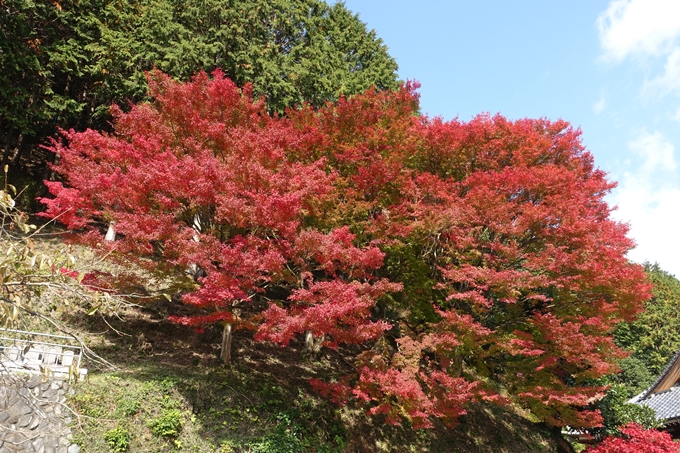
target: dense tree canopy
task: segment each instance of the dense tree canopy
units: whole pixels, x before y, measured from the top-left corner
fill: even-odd
[[[0,117],[0,145],[4,150],[4,161],[18,161],[22,150],[29,149],[54,134],[56,127],[106,129],[112,102],[127,108],[128,103],[143,100],[147,91],[144,72],[156,67],[178,79],[185,80],[197,71],[219,68],[240,85],[252,82],[255,97],[265,96],[269,111],[283,112],[284,108],[305,102],[319,106],[344,94],[360,93],[373,85],[379,89],[397,88],[396,65],[381,40],[341,3],[330,6],[320,0],[209,0],[198,2],[167,0],[73,0],[57,1],[0,0]]]
[[[644,267],[649,280],[653,285],[653,297],[644,304],[644,312],[632,323],[622,323],[617,327],[616,336],[617,344],[626,349],[631,351],[632,355],[624,366],[624,370],[632,380],[636,362],[642,363],[654,379],[658,377],[676,352],[680,349],[680,281],[674,276],[663,270],[656,264],[648,264]]]
[[[110,248],[156,271],[181,273],[194,264],[206,271],[195,291],[185,294],[184,301],[196,308],[196,315],[175,320],[192,326],[221,321],[256,330],[255,338],[284,345],[308,331],[332,349],[350,343],[364,345],[355,360],[356,373],[336,382],[312,382],[319,390],[335,400],[364,402],[371,414],[383,414],[390,423],[408,419],[415,427],[429,427],[433,417],[453,424],[470,400],[512,401],[532,411],[540,419],[554,425],[595,426],[602,418],[587,406],[604,392],[593,380],[616,370],[615,359],[624,356],[610,336],[615,324],[638,313],[649,289],[641,266],[630,264],[624,256],[633,244],[626,236],[627,227],[612,220],[604,197],[612,187],[580,143],[580,133],[563,121],[522,119],[515,121],[482,115],[467,123],[419,117],[416,87],[408,84],[395,92],[371,90],[316,109],[310,106],[288,111],[286,117],[270,116],[263,101],[253,100],[251,85],[240,90],[219,71],[211,79],[203,72],[184,85],[157,71],[149,78],[153,102],[136,105],[129,113],[115,109],[115,134],[64,132],[64,142],[53,145],[61,160],[54,168],[65,180],[48,184],[54,198],[46,199],[46,215],[80,231],[79,239],[104,249]],[[115,222],[118,241],[102,241],[107,223]]]

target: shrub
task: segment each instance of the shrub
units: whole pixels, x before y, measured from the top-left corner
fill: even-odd
[[[128,450],[130,443],[130,434],[127,429],[119,425],[115,428],[109,431],[104,434],[104,439],[106,440],[113,452],[118,453],[122,453]]]
[[[151,420],[148,425],[154,435],[161,437],[177,437],[181,431],[183,422],[182,421],[182,414],[180,410],[176,409],[170,409],[168,410],[164,410],[160,416]]]
[[[646,429],[660,428],[661,424],[656,418],[654,410],[649,407],[628,403],[628,397],[625,386],[621,384],[614,384],[607,392],[605,396],[597,405],[603,417],[603,426],[600,428],[595,428],[590,432],[608,435],[617,435],[620,431],[620,427],[629,425],[633,422]]]

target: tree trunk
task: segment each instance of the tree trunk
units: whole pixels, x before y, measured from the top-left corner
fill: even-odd
[[[306,331],[305,334],[304,346],[303,353],[316,354],[320,352],[321,346],[324,340],[324,336],[319,337],[315,339],[313,333],[310,331]]]
[[[558,453],[575,453],[575,451],[571,444],[566,440],[562,434],[562,427],[548,427],[555,441]]]
[[[11,163],[12,168],[18,168],[22,151],[24,147],[24,135],[25,134],[21,133],[20,134],[17,141],[16,150]]]
[[[108,229],[104,239],[106,241],[115,241],[116,235],[114,226],[115,222],[113,221],[109,223]]]
[[[44,164],[44,173],[43,180],[50,181],[55,181],[55,172],[51,168],[50,164],[57,164],[59,161],[59,156],[54,152],[48,150],[48,154],[46,162]],[[41,196],[46,196],[48,192],[47,186],[43,184],[42,192]]]
[[[232,325],[229,323],[225,323],[223,331],[220,358],[225,365],[228,365],[231,361],[231,354],[232,336],[233,338],[232,329]]]
[[[308,352],[312,350],[314,345],[314,339],[313,335],[311,331],[306,331],[305,333],[304,348],[304,352]]]
[[[14,130],[14,123],[10,121],[10,126],[7,134],[3,156],[1,165],[4,167],[4,165],[8,164],[10,160],[10,152],[12,148],[12,141]]]

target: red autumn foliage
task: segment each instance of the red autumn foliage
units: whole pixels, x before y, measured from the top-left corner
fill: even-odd
[[[416,86],[408,84],[395,93],[370,91],[315,110],[305,105],[283,117],[270,116],[263,105],[217,72],[210,78],[202,72],[183,85],[156,71],[148,76],[154,102],[135,106],[127,114],[115,108],[115,134],[63,132],[64,142],[52,146],[62,159],[53,167],[65,181],[47,183],[54,198],[44,199],[47,215],[81,231],[80,240],[149,263],[157,271],[182,273],[192,264],[205,270],[197,289],[183,297],[197,315],[175,320],[190,326],[235,319],[233,311],[257,329],[255,338],[285,345],[306,331],[324,338],[324,346],[335,348],[348,343],[366,345],[356,360],[357,372],[338,383],[312,382],[320,391],[336,399],[363,401],[371,414],[382,414],[392,423],[407,419],[415,426],[430,427],[434,417],[453,425],[471,400],[510,400],[532,411],[540,419],[557,426],[591,427],[601,423],[600,414],[586,409],[604,391],[591,380],[616,370],[615,359],[624,355],[611,340],[613,325],[638,313],[650,290],[640,266],[629,263],[624,256],[632,246],[626,226],[612,220],[604,197],[612,187],[580,143],[580,133],[565,122],[527,119],[515,121],[482,115],[466,123],[418,116]],[[119,241],[103,242],[103,226],[114,220]]]
[[[617,437],[612,436],[605,438],[603,442],[595,446],[590,447],[583,453],[676,453],[680,452],[680,443],[675,442],[667,432],[646,429],[633,423],[620,428],[621,436]]]

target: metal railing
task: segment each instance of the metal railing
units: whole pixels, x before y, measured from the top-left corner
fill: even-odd
[[[87,369],[81,367],[83,353],[82,348],[72,337],[37,332],[33,332],[0,328],[0,373],[15,371],[20,371],[32,373],[50,373],[56,376],[73,376],[78,378],[83,377],[87,374]]]

